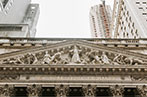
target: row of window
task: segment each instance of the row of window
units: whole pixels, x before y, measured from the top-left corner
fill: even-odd
[[[6,15],[13,4],[14,0],[2,0],[0,6],[0,11],[4,12]]]

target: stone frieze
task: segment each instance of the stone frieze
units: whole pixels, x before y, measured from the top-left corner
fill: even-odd
[[[36,51],[32,50],[32,52],[25,53],[9,57],[0,59],[0,64],[22,65],[59,65],[71,65],[75,64],[80,65],[117,65],[139,65],[146,64],[147,62],[147,61],[139,57],[132,56],[125,54],[118,53],[116,50],[116,52],[108,50],[102,49],[98,49],[94,47],[80,45],[75,43],[74,44],[63,46],[51,49],[48,49]]]

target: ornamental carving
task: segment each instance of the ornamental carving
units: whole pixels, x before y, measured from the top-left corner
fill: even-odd
[[[36,84],[32,85],[31,85],[27,87],[28,97],[39,97],[41,94],[41,86],[39,85],[34,85]]]
[[[71,46],[54,49],[48,50],[44,50],[37,52],[28,53],[21,55],[15,56],[17,57],[12,57],[1,60],[0,59],[0,64],[7,64],[20,65],[24,65],[26,64],[31,65],[29,64],[36,65],[66,65],[79,64],[90,65],[88,64],[95,65],[131,65],[138,65],[146,63],[143,60],[132,57],[125,55],[114,53],[112,53],[108,51],[99,50],[95,50],[94,48],[83,47],[78,45],[73,45]]]
[[[8,80],[7,81],[19,80],[20,78],[20,76],[18,75],[0,75],[0,81],[6,80],[4,81]]]
[[[116,85],[114,86],[110,86],[110,90],[113,96],[116,97],[114,96],[118,96],[122,97],[123,96],[124,88],[123,86]]]
[[[0,87],[0,96],[3,97],[3,96],[8,97],[13,96],[14,92],[14,90],[12,86],[6,85],[2,87]]]
[[[131,80],[134,81],[147,81],[147,76],[143,76],[139,75],[141,76],[137,75],[133,75],[135,76],[130,76]]]
[[[61,85],[55,87],[56,95],[58,97],[66,97],[66,95],[68,95],[69,90],[69,86]]]
[[[147,97],[147,86],[143,85],[144,86],[137,86],[137,89],[139,93],[141,96],[142,97]]]
[[[83,90],[85,97],[95,97],[96,90],[96,86],[88,85],[89,86],[84,86],[83,87],[82,86]]]

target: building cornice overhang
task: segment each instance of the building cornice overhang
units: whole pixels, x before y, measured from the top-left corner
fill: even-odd
[[[51,74],[55,75],[62,74],[60,75],[64,74],[79,75],[101,75],[105,74],[110,75],[140,75],[147,76],[147,65],[131,66],[124,65],[116,66],[111,66],[110,64],[100,65],[101,64],[93,65],[81,65],[77,64],[73,65],[51,65],[47,66],[37,65],[32,65],[33,64],[29,65],[0,65],[0,74]]]
[[[142,59],[147,61],[147,55],[133,52],[128,51],[120,48],[120,49],[108,47],[105,47],[104,45],[92,43],[88,41],[82,40],[74,40],[68,41],[70,40],[65,40],[60,42],[54,43],[46,46],[36,47],[38,48],[25,49],[18,51],[16,51],[8,53],[0,54],[0,59],[5,59],[20,55],[30,53],[34,53],[42,51],[56,49],[69,47],[73,45],[77,45],[85,47],[88,47],[90,49],[100,50],[114,53],[119,54],[130,56],[141,58],[142,58]]]

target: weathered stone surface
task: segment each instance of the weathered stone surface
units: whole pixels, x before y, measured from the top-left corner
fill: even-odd
[[[137,56],[136,53],[134,54],[127,51],[125,52],[124,50],[121,54],[121,51],[115,50],[108,48],[104,48],[100,46],[96,46],[90,47],[89,43],[84,43],[80,42],[80,43],[76,41],[77,42],[70,41],[72,42],[67,42],[67,44],[64,43],[64,45],[59,45],[55,48],[49,46],[43,49],[31,49],[31,51],[26,51],[24,54],[24,50],[22,54],[17,54],[13,56],[9,56],[5,58],[0,58],[0,64],[6,64],[19,65],[23,65],[28,64],[28,65],[32,64],[32,65],[36,64],[41,65],[66,65],[77,64],[89,65],[87,64],[96,65],[142,65],[147,63],[147,60]],[[144,57],[146,57],[145,54]],[[18,51],[17,53],[19,53]]]

